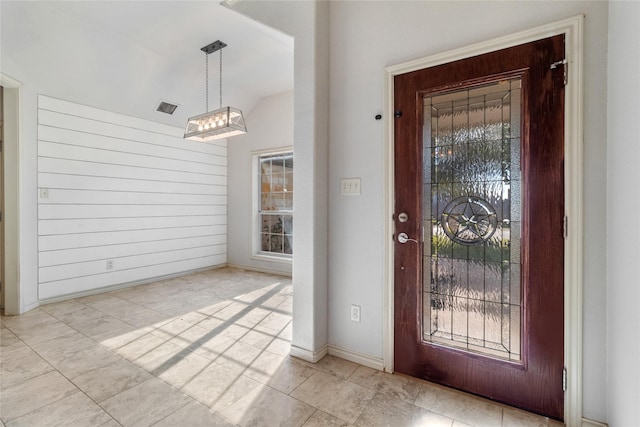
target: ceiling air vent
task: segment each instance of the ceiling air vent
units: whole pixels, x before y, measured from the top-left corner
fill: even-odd
[[[173,114],[176,109],[177,109],[178,105],[174,104],[164,101],[160,101],[158,105],[157,106],[156,111],[168,114],[170,115]]]

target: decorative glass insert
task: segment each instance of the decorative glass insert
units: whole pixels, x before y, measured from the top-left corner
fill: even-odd
[[[260,224],[260,252],[289,257],[293,255],[293,152],[282,153],[258,156],[260,192],[259,214]]]
[[[423,150],[423,230],[424,236],[423,271],[423,340],[490,356],[516,361],[521,359],[521,306],[520,257],[521,211],[520,142],[521,80],[517,78],[424,97]]]

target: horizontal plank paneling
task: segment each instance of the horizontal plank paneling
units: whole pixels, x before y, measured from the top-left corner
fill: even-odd
[[[39,141],[38,148],[38,156],[43,157],[60,158],[84,161],[97,161],[116,165],[135,166],[172,171],[184,171],[209,175],[226,175],[226,166],[192,162],[154,157],[145,155],[133,154],[113,151],[105,149],[90,148],[44,141]]]
[[[40,198],[40,203],[53,204],[106,204],[143,205],[147,204],[160,205],[170,205],[174,204],[189,205],[226,205],[227,196],[211,195],[199,195],[172,193],[174,194],[126,192],[102,191],[63,189],[49,189],[47,199]]]
[[[217,206],[203,205],[99,205],[95,204],[87,205],[57,204],[40,204],[38,211],[40,220],[51,219],[77,219],[100,218],[121,218],[144,217],[169,216],[191,216],[214,215],[226,215],[227,206],[221,205]]]
[[[214,245],[208,246],[144,254],[126,257],[113,258],[113,270],[126,270],[163,263],[167,263],[216,255],[220,255],[226,253],[226,245]],[[40,283],[55,281],[72,278],[90,276],[113,271],[106,268],[107,260],[97,260],[47,267],[41,267],[39,271]]]
[[[216,215],[214,216],[193,216],[171,217],[123,218],[74,219],[65,219],[39,220],[38,224],[39,228],[39,234],[42,236],[63,234],[86,233],[97,233],[95,232],[155,229],[202,226],[226,224],[226,215]]]
[[[38,276],[40,297],[45,299],[214,266],[226,264],[227,182],[227,149],[225,140],[204,144],[182,139],[182,129],[39,95],[38,100]],[[107,260],[113,260],[113,269],[107,270]]]
[[[192,271],[198,269],[222,265],[227,264],[226,254],[169,263],[162,263],[157,265],[145,266],[127,270],[115,271],[91,276],[75,278],[41,284],[39,288],[39,295],[40,299],[48,299],[56,297],[90,291],[104,287],[139,281],[145,281],[154,278],[179,273]]]
[[[143,168],[136,166],[130,166],[116,165],[101,163],[97,160],[91,162],[66,159],[58,159],[42,157],[39,160],[39,172],[62,173],[69,175],[74,175],[98,177],[109,177],[136,180],[142,179],[149,180],[167,182],[173,182],[194,183],[216,185],[227,185],[227,177],[222,175],[205,175],[196,173],[175,171],[168,171],[159,169]]]
[[[227,186],[223,185],[212,185],[168,182],[164,181],[135,180],[116,178],[90,177],[84,176],[59,174],[39,173],[39,185],[46,188],[65,189],[75,189],[109,191],[144,192],[161,193],[171,193],[205,195],[226,195]]]
[[[154,131],[143,130],[106,122],[84,118],[67,114],[39,109],[39,125],[61,128],[81,132],[92,135],[100,135],[129,140],[133,142],[142,142],[168,146],[183,144],[185,148],[190,150],[213,154],[217,154],[219,145],[209,144],[203,144],[198,142],[153,132]]]
[[[61,250],[41,251],[39,255],[39,266],[43,267],[89,261],[105,260],[135,255],[140,255],[145,254],[212,245],[226,246],[226,235],[209,236],[199,236],[184,238],[145,242],[108,245],[93,247],[89,250],[85,248],[76,248]]]
[[[61,235],[39,236],[39,251],[45,251],[76,248],[92,248],[107,245],[144,242],[200,236],[209,236],[226,235],[226,225],[211,225],[213,226],[167,228],[159,230],[155,229],[148,230],[116,231],[97,233],[85,233]]]
[[[38,130],[38,134],[39,140],[57,143],[128,153],[145,155],[158,158],[163,158],[176,159],[193,162],[220,165],[226,165],[226,151],[222,147],[218,147],[219,153],[213,154],[185,150],[182,144],[170,147],[155,144],[138,142],[133,144],[130,140],[109,137],[101,135],[88,134],[77,131],[48,126],[39,125]]]

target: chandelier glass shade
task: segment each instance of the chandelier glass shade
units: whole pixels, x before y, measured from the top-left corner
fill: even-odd
[[[189,118],[185,129],[184,138],[199,141],[209,141],[217,139],[226,138],[246,133],[246,128],[242,112],[238,109],[228,106],[195,116]]]
[[[200,49],[206,54],[206,113],[193,116],[188,119],[183,138],[203,142],[230,137],[246,133],[246,127],[243,115],[241,110],[230,106],[222,107],[222,49],[227,45],[219,40]],[[220,99],[220,108],[209,112],[208,105],[209,98],[208,89],[208,55],[216,51],[220,51],[220,72],[219,77]]]

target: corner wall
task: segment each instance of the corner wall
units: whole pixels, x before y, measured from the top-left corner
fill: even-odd
[[[330,93],[329,224],[329,344],[377,358],[383,358],[383,298],[384,228],[389,218],[384,218],[384,130],[381,122],[373,118],[383,110],[383,71],[385,67],[524,30],[580,14],[585,14],[584,120],[585,194],[585,229],[590,231],[584,238],[584,338],[583,410],[585,417],[605,421],[606,413],[602,392],[606,383],[606,351],[602,344],[606,338],[605,285],[606,267],[601,244],[606,238],[606,229],[601,225],[606,214],[606,167],[605,163],[606,137],[602,100],[606,98],[606,60],[607,2],[571,1],[537,2],[493,2],[489,1],[463,2],[434,1],[426,2],[359,2],[331,1],[330,27],[331,43]],[[339,180],[346,177],[360,177],[362,189],[360,197],[346,197],[339,194]],[[361,305],[361,323],[349,320],[350,304]]]
[[[600,344],[607,349],[607,384],[606,389],[607,421],[611,427],[640,425],[640,324],[640,313],[638,306],[640,299],[640,226],[637,219],[640,208],[640,170],[637,166],[640,162],[640,108],[638,103],[640,99],[640,3],[634,2],[610,1],[609,6],[607,132],[607,223],[608,234],[606,242],[607,262],[606,300],[607,310],[607,341]]]
[[[38,101],[38,278],[39,300],[58,299],[67,295],[91,292],[110,286],[135,282],[226,264],[227,182],[226,139],[205,143],[183,139],[181,129],[40,95]]]
[[[255,172],[252,168],[252,153],[265,150],[273,150],[294,145],[293,130],[293,92],[290,91],[264,98],[245,116],[249,133],[229,139],[228,148],[228,235],[233,237],[228,241],[228,263],[234,266],[245,267],[291,275],[292,269],[292,262],[269,261],[252,258],[252,228],[253,216],[252,195]],[[294,200],[297,190],[294,186]]]

